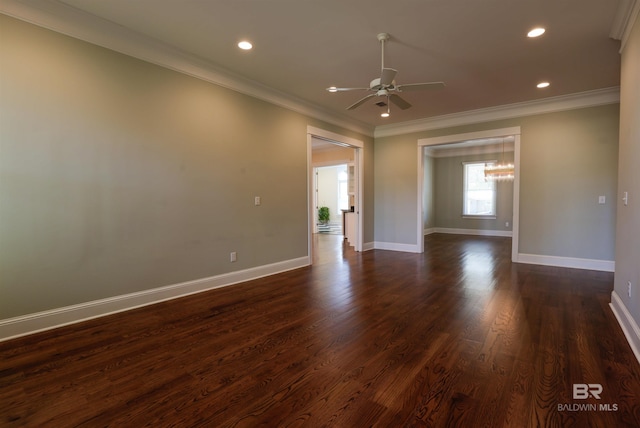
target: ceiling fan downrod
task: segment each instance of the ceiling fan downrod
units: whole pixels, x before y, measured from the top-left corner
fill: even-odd
[[[377,37],[378,39],[381,43],[381,57],[382,59],[381,70],[384,70],[385,67],[384,62],[384,50],[385,42],[389,40],[391,36],[387,33],[379,33]]]

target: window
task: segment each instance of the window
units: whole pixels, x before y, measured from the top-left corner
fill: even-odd
[[[483,162],[463,162],[464,175],[463,180],[464,185],[463,194],[463,217],[489,218],[496,218],[496,194],[495,181],[489,180],[485,181],[484,172],[485,165],[492,165],[496,161],[487,161]]]

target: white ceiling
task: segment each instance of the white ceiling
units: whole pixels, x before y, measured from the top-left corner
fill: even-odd
[[[129,34],[133,31],[224,70],[307,102],[320,109],[371,126],[399,123],[437,116],[618,86],[620,75],[620,43],[609,35],[619,19],[618,8],[631,0],[397,0],[393,2],[377,0],[210,0],[63,0],[47,2],[47,7],[62,3],[109,21]],[[328,93],[325,89],[330,86],[365,86],[380,73],[380,45],[376,37],[379,32],[390,32],[391,40],[386,44],[385,66],[398,69],[397,84],[443,80],[447,86],[444,90],[406,93],[401,95],[414,106],[404,112],[391,104],[391,118],[380,118],[381,108],[370,102],[353,111],[344,109],[366,94],[357,92]],[[538,24],[547,28],[546,34],[537,39],[527,39],[526,32]],[[253,51],[240,51],[235,44],[246,37],[254,43]],[[543,91],[534,86],[541,80],[550,80],[551,86]],[[83,13],[78,15],[88,19],[93,17]]]

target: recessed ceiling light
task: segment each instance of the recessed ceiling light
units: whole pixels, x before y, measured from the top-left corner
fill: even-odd
[[[541,82],[536,85],[537,87],[538,88],[543,89],[541,88],[546,88],[550,86],[550,83],[545,81],[546,82]]]
[[[238,43],[238,47],[243,50],[248,50],[252,49],[252,44],[248,41],[241,41]]]
[[[527,33],[527,37],[532,38],[538,37],[545,33],[546,30],[544,28],[540,27],[537,27],[531,30]]]

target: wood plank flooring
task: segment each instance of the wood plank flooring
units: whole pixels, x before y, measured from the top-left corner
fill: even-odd
[[[9,341],[0,344],[0,427],[141,427],[145,426],[282,427],[640,427],[640,368],[608,305],[614,276],[608,273],[510,263],[510,238],[433,235],[426,237],[424,255],[377,250],[358,253],[345,246],[341,236],[316,235],[314,266]],[[602,384],[601,398],[573,399],[573,384]]]

